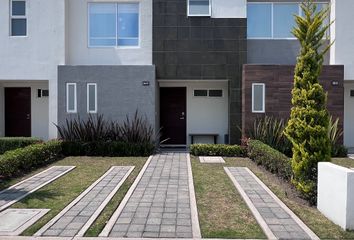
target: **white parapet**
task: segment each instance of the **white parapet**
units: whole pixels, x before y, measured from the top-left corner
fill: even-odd
[[[318,194],[317,207],[321,213],[322,213],[329,219],[346,230],[354,230],[354,171],[348,168],[342,167],[331,163],[323,162],[318,164]]]

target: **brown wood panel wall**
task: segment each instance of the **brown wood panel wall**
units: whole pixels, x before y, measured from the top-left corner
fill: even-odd
[[[291,91],[293,87],[293,78],[295,65],[253,65],[247,64],[243,66],[242,93],[242,128],[244,133],[247,133],[248,129],[252,126],[255,119],[267,115],[274,116],[285,119],[289,118],[291,106]],[[327,106],[330,113],[334,118],[339,118],[340,120],[339,124],[341,128],[343,127],[344,109],[344,88],[343,84],[344,78],[344,66],[340,65],[326,65],[323,68],[320,78],[320,82],[328,94],[328,99]],[[265,113],[252,113],[252,83],[265,83]],[[333,85],[333,82],[337,82],[339,85]]]

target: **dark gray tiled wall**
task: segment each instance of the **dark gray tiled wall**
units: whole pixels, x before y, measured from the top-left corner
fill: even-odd
[[[230,19],[203,17],[187,17],[187,11],[186,0],[153,0],[153,61],[156,66],[156,75],[158,79],[228,79],[230,82],[230,131],[231,143],[239,142],[238,126],[241,126],[241,93],[242,65],[247,62],[247,49],[246,28],[247,24],[246,19]]]

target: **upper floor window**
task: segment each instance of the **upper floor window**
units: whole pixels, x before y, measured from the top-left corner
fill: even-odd
[[[22,0],[11,0],[10,13],[11,11],[10,18],[10,35],[13,36],[26,36],[27,34],[27,27],[26,6],[26,1]]]
[[[139,46],[139,3],[89,3],[89,46],[96,47],[126,46]]]
[[[187,0],[188,2],[188,16],[211,16],[211,7],[210,0]]]
[[[294,14],[301,15],[302,11],[299,3],[273,3],[265,2],[263,3],[248,3],[247,8],[247,15],[248,20],[247,33],[248,38],[259,39],[295,39],[291,32],[295,24]],[[327,3],[317,3],[317,11],[325,7],[327,7]]]

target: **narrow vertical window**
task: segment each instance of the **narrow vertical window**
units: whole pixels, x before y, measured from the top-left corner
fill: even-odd
[[[87,86],[87,112],[90,113],[97,113],[97,84],[95,83],[88,83]]]
[[[188,2],[188,16],[211,16],[211,7],[210,0],[187,0]]]
[[[26,1],[22,0],[11,0],[10,9],[10,35],[13,36],[26,36],[27,34],[27,27],[26,6]]]
[[[76,113],[77,111],[77,94],[76,83],[67,83],[66,88],[66,93],[67,113]]]
[[[252,86],[252,112],[255,113],[265,113],[265,84],[261,83],[253,83]]]

